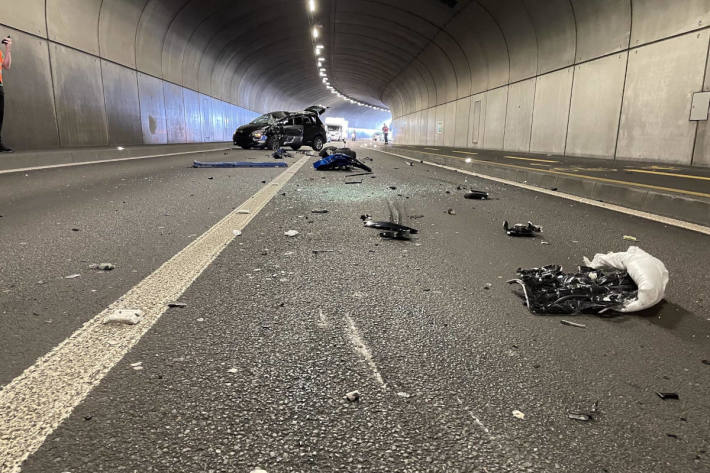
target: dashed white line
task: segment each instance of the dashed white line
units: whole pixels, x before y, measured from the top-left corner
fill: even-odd
[[[157,321],[165,311],[169,302],[177,300],[183,293],[234,238],[233,230],[244,228],[307,161],[307,156],[297,162],[165,263],[103,311],[87,322],[69,337],[4,387],[0,392],[0,473],[19,473],[23,461],[40,447],[45,440],[72,411]],[[139,307],[145,314],[137,325],[128,326],[104,325],[102,320],[114,310]],[[251,210],[250,214],[239,213],[242,208]]]
[[[383,389],[387,389],[387,386],[383,379],[379,370],[374,361],[371,353],[361,336],[358,329],[353,320],[349,315],[345,315],[345,320],[347,323],[347,333],[356,350],[364,359],[372,372],[374,377]]]

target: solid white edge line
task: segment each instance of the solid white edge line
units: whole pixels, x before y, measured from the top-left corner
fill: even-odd
[[[549,195],[601,208],[642,218],[656,222],[708,235],[710,235],[710,227],[709,227],[651,213],[625,207],[619,205],[602,202],[574,195],[546,189],[510,180],[487,175],[419,159],[398,154],[386,151],[377,150],[377,151],[404,159],[417,162],[421,162],[428,165],[476,177]]]
[[[168,302],[177,300],[184,292],[219,255],[235,237],[233,230],[241,230],[253,219],[308,160],[307,156],[302,158],[196,239],[100,313],[94,317],[0,390],[0,473],[19,473],[24,460],[40,448],[46,439],[72,412],[101,380],[129,351],[166,311]],[[144,313],[137,325],[103,324],[105,317],[117,309],[141,309]],[[250,209],[250,214],[238,213],[244,209]]]
[[[116,162],[147,159],[162,157],[174,156],[190,154],[196,154],[227,150],[232,148],[220,148],[171,153],[121,158],[117,158],[102,160],[77,162],[75,163],[67,163],[51,165],[39,166],[22,168],[18,168],[6,170],[0,170],[0,175],[7,174],[33,171],[69,167]]]

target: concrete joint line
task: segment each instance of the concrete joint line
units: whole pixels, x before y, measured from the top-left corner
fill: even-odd
[[[201,150],[171,153],[121,158],[117,158],[102,160],[78,162],[74,163],[66,163],[51,165],[21,168],[5,170],[0,170],[0,174],[6,174],[41,170],[58,168],[79,166],[95,164],[109,163],[145,159],[192,154],[206,153],[226,150],[227,148],[220,148]]]
[[[184,292],[235,237],[232,230],[242,230],[298,171],[309,159],[305,156],[255,194],[104,310],[86,323],[69,337],[4,387],[0,392],[0,473],[16,473],[20,471],[22,462],[41,447],[45,440],[105,376],[158,320],[167,308],[167,303],[178,299]],[[117,309],[142,309],[145,314],[137,325],[106,325],[102,322],[107,315]],[[244,209],[250,210],[249,214],[238,213]]]
[[[382,153],[387,154],[411,161],[420,162],[432,166],[480,178],[545,194],[570,200],[581,203],[638,217],[664,224],[701,233],[706,235],[710,235],[710,227],[705,226],[625,207],[618,205],[602,202],[586,198],[551,190],[501,178],[491,176],[453,167],[406,156],[386,151],[376,150]],[[445,157],[450,156],[441,155]]]

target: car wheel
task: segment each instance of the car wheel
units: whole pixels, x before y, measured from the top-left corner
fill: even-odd
[[[323,147],[324,145],[324,141],[322,137],[320,136],[316,136],[313,141],[312,146],[311,144],[312,149],[316,151],[320,151]]]
[[[272,136],[267,139],[265,147],[267,149],[274,151],[278,150],[279,146],[279,140],[274,136]]]
[[[248,149],[247,150],[251,148],[251,146],[246,145],[242,145],[240,146],[244,149]]]
[[[290,147],[295,151],[299,149],[300,149],[301,145],[291,145]]]

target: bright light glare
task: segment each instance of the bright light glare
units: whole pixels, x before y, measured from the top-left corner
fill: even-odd
[[[466,158],[465,161],[467,163],[471,163],[472,161],[472,159],[470,158]]]
[[[314,27],[312,31],[313,38],[318,38],[319,36],[319,32],[317,27]]]
[[[316,7],[315,2],[315,0],[310,0],[308,1],[309,11],[311,12],[315,12]]]

